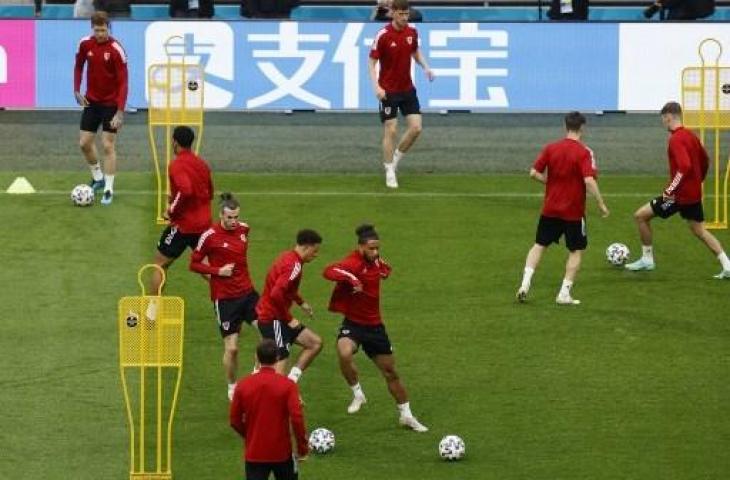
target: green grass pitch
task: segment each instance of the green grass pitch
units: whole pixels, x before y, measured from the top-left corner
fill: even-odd
[[[640,246],[630,214],[663,186],[663,162],[654,175],[605,174],[599,179],[612,216],[601,220],[589,198],[589,247],[573,293],[584,303],[575,309],[554,305],[566,255],[562,245],[550,248],[535,276],[529,302],[520,306],[513,301],[526,254],[533,241],[543,190],[524,174],[495,173],[464,162],[449,172],[424,173],[429,167],[405,167],[398,192],[386,192],[381,177],[359,167],[349,174],[216,172],[216,188],[240,193],[243,216],[252,228],[249,256],[253,279],[260,290],[268,264],[281,251],[291,246],[297,228],[314,227],[325,237],[319,259],[305,266],[302,294],[315,308],[316,318],[307,323],[325,339],[325,349],[300,381],[308,428],[323,426],[335,431],[338,445],[332,454],[312,457],[301,467],[303,479],[399,479],[406,480],[519,479],[610,480],[724,479],[730,471],[729,283],[711,279],[720,266],[678,218],[655,223],[657,271],[634,274],[609,266],[604,248],[615,240],[629,244],[634,258]],[[0,303],[0,479],[102,479],[127,478],[127,428],[117,362],[116,304],[120,296],[137,294],[136,269],[151,259],[161,228],[155,225],[149,173],[124,171],[117,181],[118,194],[112,207],[74,208],[67,197],[71,187],[87,178],[78,158],[77,168],[53,168],[53,158],[28,166],[4,153],[0,181],[4,189],[17,175],[26,175],[41,193],[24,196],[0,195],[0,223],[3,233]],[[365,219],[376,224],[382,236],[382,252],[395,269],[383,286],[382,309],[414,412],[431,430],[420,435],[398,427],[396,409],[379,375],[363,354],[357,357],[368,402],[356,416],[345,413],[351,394],[338,372],[334,344],[339,318],[325,310],[332,285],[320,276],[326,264],[344,256],[355,244],[354,227]],[[174,476],[180,480],[241,478],[241,443],[227,423],[227,399],[221,362],[222,346],[204,281],[187,271],[188,253],[170,269],[167,293],[186,300],[185,368],[174,434]],[[445,463],[437,455],[438,440],[451,432],[465,439],[468,456],[461,462]],[[503,171],[525,170],[543,137],[560,133],[552,118],[521,153],[520,165],[503,165]],[[256,335],[244,328],[241,340],[241,373],[247,373]],[[426,133],[412,156],[414,163],[426,159],[437,146]],[[603,158],[610,157],[609,140],[596,133],[595,143],[605,143]],[[58,153],[61,160],[75,156],[72,142]],[[661,134],[651,151],[661,160],[664,150]],[[730,249],[730,234],[720,230],[717,237]],[[64,134],[73,139],[75,124],[68,124]]]

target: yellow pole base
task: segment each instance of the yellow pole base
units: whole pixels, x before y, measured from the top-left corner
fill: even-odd
[[[172,473],[130,473],[130,480],[172,480]]]
[[[705,224],[705,228],[714,230],[717,229],[728,229],[728,223],[726,222],[706,222]]]

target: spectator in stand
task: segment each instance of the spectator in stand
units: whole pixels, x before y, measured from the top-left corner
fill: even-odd
[[[657,13],[661,11],[662,19],[671,20],[695,20],[711,16],[715,10],[715,0],[657,0],[643,12],[646,19],[653,17]]]
[[[77,0],[74,2],[73,13],[74,18],[90,18],[94,14],[95,10],[93,3],[93,0]],[[36,0],[36,2],[43,1],[41,0]],[[36,6],[37,9],[37,3]]]
[[[95,11],[104,11],[111,17],[131,17],[131,11],[130,0],[94,0],[93,4]]]
[[[371,21],[389,22],[392,21],[392,0],[377,0],[376,7],[371,17]],[[421,12],[410,6],[409,11],[409,15],[408,22],[413,23],[423,22],[423,17]]]
[[[547,16],[552,20],[565,21],[584,21],[588,19],[589,0],[552,0]]]
[[[169,11],[170,16],[174,18],[213,18],[215,11],[214,4],[214,0],[170,0]]]
[[[292,9],[299,5],[299,0],[241,0],[240,14],[244,17],[251,18],[289,18],[291,14]]]

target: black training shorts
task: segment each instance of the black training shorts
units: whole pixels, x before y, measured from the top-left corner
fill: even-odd
[[[255,462],[245,461],[245,470],[246,480],[269,480],[271,472],[276,480],[298,480],[298,465],[293,458],[283,462]],[[263,424],[262,427],[266,428]]]
[[[259,299],[259,294],[254,290],[240,297],[228,299],[222,299],[214,301],[214,309],[222,337],[225,337],[235,333],[239,333],[243,322],[250,324],[257,319],[256,306]]]
[[[668,218],[678,212],[683,219],[688,220],[692,220],[700,223],[704,221],[704,215],[702,202],[683,205],[679,205],[672,200],[664,200],[663,196],[658,196],[650,201],[650,207],[655,215],[663,219]]]
[[[379,110],[381,122],[392,119],[397,118],[398,110],[400,110],[403,116],[414,114],[420,114],[420,104],[415,89],[408,92],[396,93],[387,93],[385,97],[379,102]]]
[[[177,227],[170,225],[161,233],[157,248],[159,252],[167,258],[176,259],[184,252],[185,248],[194,249],[197,245],[200,235],[201,234],[185,234],[179,231]]]
[[[272,322],[266,323],[258,322],[258,328],[263,338],[271,339],[275,341],[278,348],[278,360],[288,359],[291,346],[296,340],[299,335],[306,327],[300,323],[296,328],[290,328],[286,321],[274,320]]]
[[[558,218],[552,217],[541,216],[538,224],[535,243],[546,247],[553,243],[559,243],[560,237],[564,235],[566,247],[570,251],[585,250],[587,246],[587,235],[585,219],[574,221],[569,221]]]
[[[338,340],[341,338],[347,338],[353,341],[357,346],[362,348],[367,355],[371,358],[380,355],[391,355],[393,352],[391,344],[384,325],[372,326],[367,326],[358,324],[346,318],[344,318],[338,334]]]
[[[107,106],[96,104],[91,104],[84,108],[81,118],[80,126],[80,130],[96,133],[101,124],[103,131],[111,133],[116,133],[117,129],[111,127],[111,121],[117,111],[117,106]]]

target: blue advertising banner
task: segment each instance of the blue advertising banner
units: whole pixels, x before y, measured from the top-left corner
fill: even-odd
[[[367,69],[368,52],[381,24],[364,23],[238,22],[147,22],[115,21],[111,33],[122,43],[129,57],[130,87],[129,106],[139,108],[146,107],[145,72],[151,64],[165,62],[169,53],[176,62],[184,55],[187,61],[202,63],[206,72],[205,107],[211,109],[377,109]],[[430,83],[417,65],[413,74],[423,109],[520,110],[618,109],[618,24],[493,24],[461,23],[457,24],[418,24],[420,47],[437,77]],[[36,107],[75,107],[72,93],[74,56],[80,39],[91,32],[87,20],[41,21],[36,22],[37,66]]]

